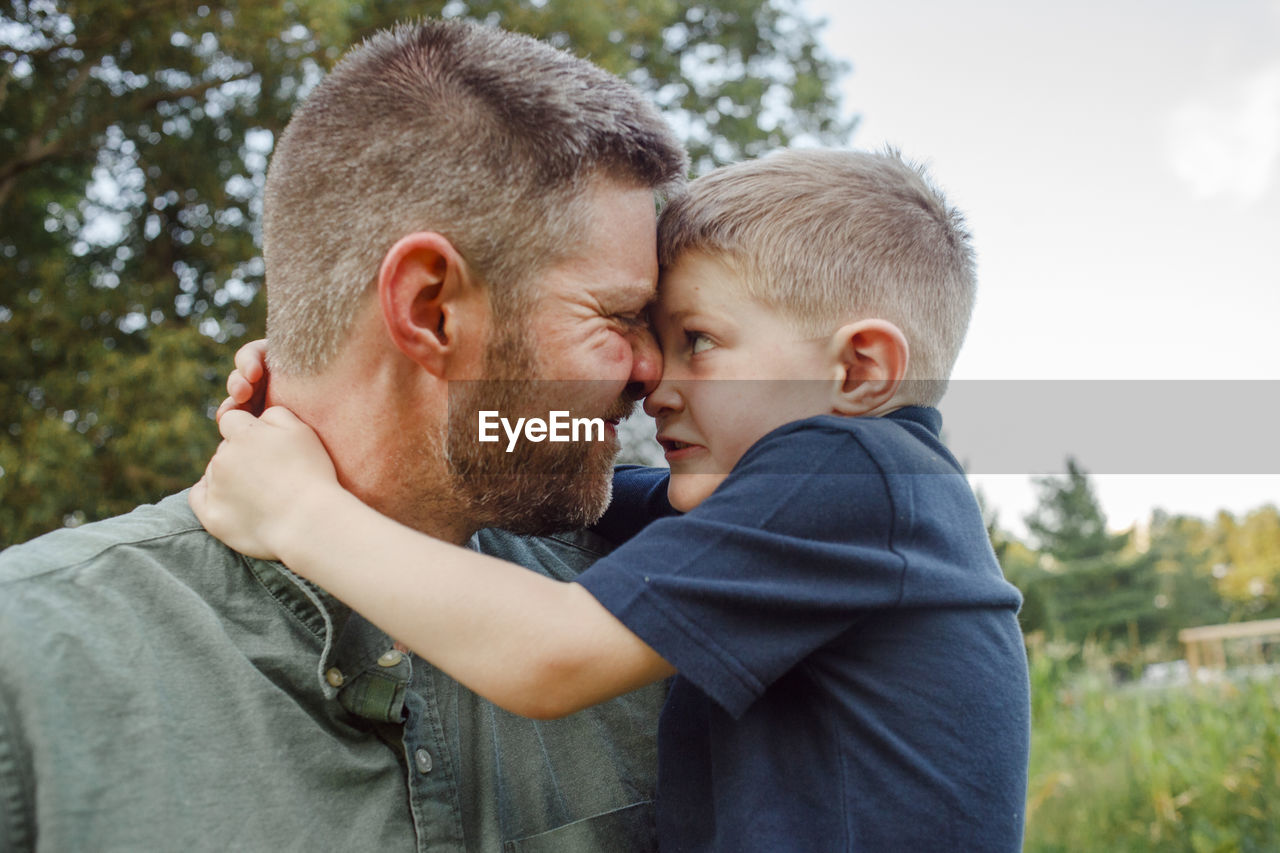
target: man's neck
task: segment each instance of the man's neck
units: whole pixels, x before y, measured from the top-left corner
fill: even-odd
[[[417,414],[428,409],[402,390],[397,393],[395,377],[367,375],[360,379],[343,377],[336,370],[321,377],[273,377],[268,393],[267,405],[285,405],[317,432],[333,461],[340,483],[370,507],[415,530],[455,544],[462,544],[479,528],[449,486],[442,445],[443,425],[426,422]],[[437,432],[441,440],[433,443],[429,436]]]

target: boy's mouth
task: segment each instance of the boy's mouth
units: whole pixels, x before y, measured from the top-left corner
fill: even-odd
[[[686,449],[700,447],[700,445],[681,441],[658,435],[657,440],[667,454],[675,453],[675,452]]]

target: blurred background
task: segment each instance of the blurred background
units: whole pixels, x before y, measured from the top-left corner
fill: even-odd
[[[190,485],[218,441],[211,419],[235,347],[264,333],[259,195],[274,140],[294,107],[349,45],[376,29],[413,16],[466,16],[532,34],[589,58],[648,92],[692,150],[695,172],[787,145],[895,146],[928,165],[952,201],[967,213],[979,255],[980,299],[944,412],[950,437],[986,507],[994,551],[1027,600],[1022,613],[1032,668],[1034,725],[1027,850],[1280,850],[1280,731],[1275,674],[1280,613],[1280,464],[1273,445],[1280,372],[1272,336],[1280,301],[1280,1],[1105,3],[731,0],[703,3],[597,0],[190,2],[183,0],[2,0],[0,33],[0,547],[118,513]],[[1010,422],[1038,393],[1057,398],[1069,429]],[[1036,447],[1033,462],[991,461],[981,443]],[[640,422],[629,433],[629,458],[655,460]],[[1169,435],[1154,463],[1126,464],[1149,439]],[[1096,421],[1108,424],[1103,446],[1081,438]],[[1180,630],[1232,624],[1187,643]],[[1172,427],[1207,412],[1183,438]],[[1125,405],[1157,388],[1157,401]]]

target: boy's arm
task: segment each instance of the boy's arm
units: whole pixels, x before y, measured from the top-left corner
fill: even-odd
[[[616,545],[628,540],[653,521],[678,513],[671,506],[667,498],[669,470],[631,465],[620,465],[614,467],[611,501],[603,516],[590,529]]]
[[[322,587],[475,692],[514,713],[539,719],[563,716],[673,674],[673,668],[577,584],[555,581],[513,564],[426,536],[379,514],[340,487],[316,434],[285,410],[272,409],[260,421],[238,411],[225,414],[221,426],[227,439],[189,499],[198,517],[213,534],[245,554],[279,560]]]

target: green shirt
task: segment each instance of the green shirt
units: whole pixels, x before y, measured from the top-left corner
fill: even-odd
[[[557,721],[533,721],[500,710],[419,659],[396,653],[386,635],[281,565],[248,558],[225,547],[200,528],[182,493],[114,519],[50,534],[0,553],[0,851],[310,850],[399,851],[623,851],[652,849],[656,718],[666,687],[657,685]],[[483,530],[472,545],[560,579],[571,579],[608,548],[589,533],[536,539]]]

